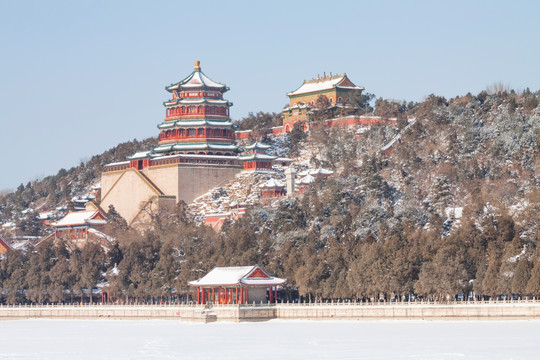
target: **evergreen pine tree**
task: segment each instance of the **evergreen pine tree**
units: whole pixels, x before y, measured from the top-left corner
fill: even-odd
[[[518,262],[512,281],[511,288],[513,294],[525,295],[527,292],[527,286],[530,276],[530,265],[529,261],[525,258],[521,258]]]

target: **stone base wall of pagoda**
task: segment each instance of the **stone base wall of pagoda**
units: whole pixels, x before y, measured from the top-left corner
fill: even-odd
[[[242,170],[241,166],[217,165],[177,164],[169,165],[151,167],[143,170],[142,173],[160,189],[164,194],[176,197],[177,201],[182,200],[188,204],[214,187],[224,182],[232,179]]]
[[[202,195],[217,186],[227,181],[234,179],[236,175],[242,171],[242,166],[210,166],[184,165],[179,167],[177,188],[178,190],[178,194],[177,199],[184,200],[188,205],[196,198]]]
[[[175,198],[177,203],[180,199],[189,204],[196,198],[222,183],[233,179],[242,169],[242,165],[187,164],[174,164],[146,168],[142,170],[131,168],[120,171],[104,172],[101,179],[103,199],[101,205],[107,210],[111,204],[129,224],[146,223],[148,219],[138,219],[146,213],[141,211],[141,207],[158,205],[155,200],[164,195]]]
[[[129,168],[121,171],[109,172],[102,173],[101,182],[103,195],[100,206],[108,210],[110,205],[113,205],[116,211],[126,220],[128,224],[132,224],[141,213],[141,208],[148,205],[152,199],[156,199],[161,195],[155,187],[139,170],[133,168]]]

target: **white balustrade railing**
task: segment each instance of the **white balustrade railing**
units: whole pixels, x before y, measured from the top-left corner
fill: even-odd
[[[276,303],[260,302],[254,302],[246,304],[197,304],[193,302],[169,302],[158,304],[139,303],[135,302],[125,303],[68,303],[20,304],[0,304],[0,309],[11,308],[24,308],[28,309],[35,308],[71,308],[76,307],[83,308],[94,307],[98,308],[109,307],[123,307],[132,308],[136,307],[157,308],[228,308],[281,307],[309,307],[338,306],[342,307],[359,306],[364,306],[368,307],[375,306],[408,306],[412,307],[425,306],[461,306],[484,305],[514,305],[525,304],[540,305],[540,299],[521,299],[517,300],[509,299],[509,300],[451,301],[398,301],[346,301],[342,300],[332,301],[300,302],[280,302]]]

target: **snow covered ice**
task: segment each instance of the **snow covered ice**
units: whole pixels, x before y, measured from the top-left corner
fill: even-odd
[[[33,319],[0,322],[0,359],[200,359],[329,359],[512,359],[537,358],[540,350],[540,321],[382,321],[290,321],[276,320],[260,323],[218,323],[206,324],[159,320],[137,321],[99,320],[54,320]]]

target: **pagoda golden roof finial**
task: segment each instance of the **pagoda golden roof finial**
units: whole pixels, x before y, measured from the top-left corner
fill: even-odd
[[[198,61],[195,61],[195,65],[194,69],[195,71],[199,71],[201,70],[200,65],[200,61],[196,60]]]

